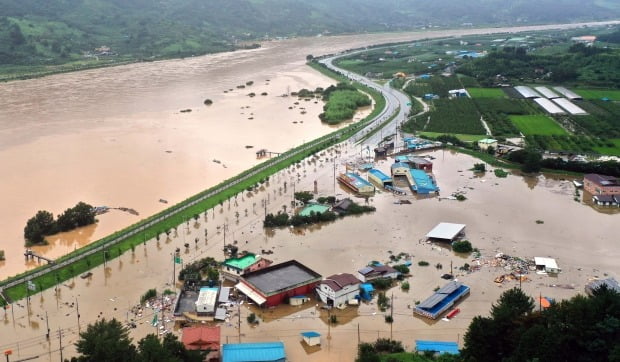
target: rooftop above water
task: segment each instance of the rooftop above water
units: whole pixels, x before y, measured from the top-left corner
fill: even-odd
[[[224,263],[225,265],[239,269],[244,269],[252,265],[257,262],[260,258],[260,257],[252,253],[249,253],[239,258],[235,258],[227,259]]]

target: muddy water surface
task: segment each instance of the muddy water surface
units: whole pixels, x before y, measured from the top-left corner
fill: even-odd
[[[616,262],[620,254],[613,244],[617,229],[617,215],[600,214],[588,206],[573,200],[573,189],[569,181],[540,176],[534,179],[513,175],[501,180],[490,173],[475,176],[469,169],[478,161],[468,156],[444,151],[433,152],[435,174],[444,197],[456,191],[464,192],[468,199],[461,202],[437,198],[416,199],[412,196],[395,196],[381,191],[368,202],[377,208],[377,212],[302,229],[263,230],[261,223],[265,210],[272,212],[289,208],[293,190],[312,190],[316,179],[319,195],[355,196],[334,183],[333,172],[344,172],[346,160],[357,157],[357,147],[342,146],[298,167],[292,167],[273,176],[262,188],[207,212],[195,223],[184,224],[166,240],[153,240],[94,270],[92,278],[67,281],[61,286],[58,298],[52,289],[31,297],[30,315],[23,300],[6,314],[0,327],[3,338],[0,348],[19,348],[19,357],[39,355],[48,360],[57,359],[59,340],[54,334],[49,343],[45,338],[45,314],[47,310],[51,329],[63,328],[63,344],[68,345],[77,339],[76,299],[79,304],[81,328],[100,317],[136,320],[138,328],[132,331],[132,337],[138,339],[155,329],[149,324],[154,314],[150,309],[139,316],[127,312],[147,288],[155,286],[160,290],[172,287],[172,253],[175,247],[181,247],[185,263],[206,255],[222,259],[223,229],[227,224],[227,242],[236,241],[242,251],[273,250],[267,257],[278,263],[294,258],[325,276],[342,272],[353,272],[372,260],[387,261],[391,253],[405,252],[411,254],[411,290],[405,293],[396,286],[386,293],[394,302],[393,336],[410,348],[415,338],[461,341],[464,333],[473,316],[486,313],[502,291],[517,284],[511,282],[499,287],[492,280],[507,271],[484,265],[480,271],[468,274],[458,270],[465,263],[474,264],[470,259],[455,255],[444,246],[420,241],[430,229],[441,221],[467,224],[467,238],[485,255],[494,255],[499,252],[522,257],[549,256],[556,258],[563,271],[557,278],[530,274],[522,288],[533,297],[541,295],[561,299],[578,294],[590,277],[607,275],[619,276],[620,270]],[[283,340],[290,360],[350,361],[354,358],[357,339],[367,341],[390,336],[390,328],[374,302],[335,311],[339,324],[328,328],[326,311],[318,308],[316,300],[300,307],[285,306],[269,309],[258,309],[245,303],[241,308],[241,340],[245,342]],[[461,313],[451,321],[430,321],[413,316],[411,308],[445,282],[439,276],[449,271],[451,263],[458,278],[471,287],[471,295],[460,304]],[[299,332],[316,330],[324,336],[322,348],[309,349],[300,343]],[[222,341],[238,342],[237,312],[233,309],[230,321],[222,324]],[[246,317],[251,311],[258,315],[261,322],[257,327],[247,326]],[[380,161],[377,166],[387,172],[391,161]],[[410,199],[411,205],[394,204],[399,199]],[[417,261],[427,260],[432,266],[419,267]],[[64,352],[65,356],[75,354],[70,345]],[[432,267],[438,263],[442,264],[442,271]],[[166,328],[178,333],[169,322]],[[598,225],[588,229],[582,225]]]
[[[261,49],[92,70],[0,84],[0,154],[2,201],[0,205],[0,227],[3,231],[0,248],[6,251],[7,262],[0,262],[0,278],[15,274],[31,266],[23,261],[23,228],[27,219],[43,208],[57,214],[81,200],[97,206],[128,207],[139,211],[139,217],[116,211],[100,217],[99,225],[90,233],[53,238],[51,246],[36,250],[54,258],[165,208],[159,199],[175,203],[256,163],[254,152],[258,147],[280,152],[331,131],[316,119],[322,105],[306,101],[295,107],[292,99],[278,96],[303,87],[313,88],[330,84],[330,80],[303,65],[307,54],[319,55],[372,44],[434,37],[505,31],[545,29],[558,26],[534,26],[525,28],[447,30],[412,33],[384,34],[296,39],[265,43]],[[215,102],[209,108],[202,104],[207,97]],[[241,89],[236,87],[254,81],[252,86]],[[192,109],[190,113],[179,113],[185,109]],[[252,98],[247,96],[251,91],[257,95]],[[302,116],[300,107],[308,113]]]

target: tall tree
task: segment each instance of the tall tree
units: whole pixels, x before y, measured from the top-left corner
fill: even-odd
[[[86,331],[80,333],[80,338],[75,344],[77,352],[82,355],[78,358],[79,361],[100,362],[100,361],[113,362],[135,361],[137,358],[136,348],[132,343],[127,329],[118,321],[115,319],[108,320],[103,319],[92,324],[89,324]]]

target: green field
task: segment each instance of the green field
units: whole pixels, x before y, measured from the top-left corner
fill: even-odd
[[[468,92],[472,98],[505,98],[506,96],[505,92],[500,88],[467,88]]]
[[[569,134],[552,119],[543,115],[510,115],[509,118],[518,129],[525,135],[566,135]]]
[[[614,101],[620,101],[620,90],[614,90],[592,89],[575,89],[574,91],[585,99],[597,99],[608,98]]]
[[[614,144],[616,146],[612,147],[608,146],[602,147],[593,147],[593,149],[597,152],[601,154],[617,156],[620,156],[620,138],[615,138],[617,139],[610,139],[604,142],[610,142]]]
[[[459,134],[453,134],[434,132],[419,132],[418,135],[422,137],[435,138],[442,135],[451,135],[456,137],[460,140],[466,142],[473,142],[489,137],[485,135],[481,135]]]

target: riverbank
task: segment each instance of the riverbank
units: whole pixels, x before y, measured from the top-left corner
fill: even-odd
[[[309,120],[321,106],[308,101],[306,115],[300,115],[289,98],[280,97],[288,89],[312,88],[332,83],[328,79],[306,69],[305,54],[336,53],[346,49],[381,43],[484,32],[537,30],[559,26],[536,27],[447,30],[407,33],[307,38],[268,42],[260,49],[174,60],[143,63],[55,75],[42,78],[0,84],[0,90],[5,96],[0,99],[0,162],[12,172],[1,182],[8,196],[0,210],[0,227],[5,231],[1,248],[6,251],[7,260],[0,263],[0,278],[37,266],[35,262],[23,262],[21,241],[23,223],[36,209],[45,208],[57,214],[62,211],[67,199],[81,199],[96,205],[131,207],[144,215],[153,215],[166,207],[157,200],[164,199],[176,203],[239,173],[257,163],[253,149],[245,149],[246,144],[281,152],[327,133],[332,129]],[[111,212],[101,216],[98,225],[78,232],[60,235],[47,246],[36,251],[54,259],[138,221],[140,217],[121,213]],[[255,81],[252,91],[258,94],[268,92],[269,96],[248,98],[244,91],[223,92],[249,80]],[[202,105],[205,98],[214,99],[211,107]],[[192,113],[179,113],[184,109],[192,109]],[[221,160],[222,164],[212,163],[213,159]],[[272,136],[286,133],[286,138]]]
[[[548,256],[555,257],[563,271],[557,278],[529,273],[522,287],[531,297],[541,295],[559,300],[577,295],[590,277],[620,274],[616,261],[619,252],[611,246],[615,217],[596,213],[585,205],[572,201],[572,182],[541,176],[527,178],[513,173],[506,178],[497,178],[491,173],[475,175],[469,170],[477,159],[447,149],[426,153],[434,157],[434,174],[445,196],[457,190],[466,191],[468,199],[464,202],[412,196],[398,196],[380,190],[368,203],[377,208],[377,212],[304,228],[266,229],[262,227],[264,199],[268,213],[275,213],[291,201],[295,182],[295,191],[312,190],[317,180],[318,195],[335,195],[339,198],[356,197],[333,181],[333,163],[337,173],[345,170],[346,164],[359,158],[359,147],[346,142],[330,148],[278,172],[256,190],[243,193],[243,199],[231,200],[201,216],[196,223],[184,224],[159,242],[153,239],[116,259],[93,269],[89,279],[74,278],[59,285],[58,293],[48,289],[31,297],[29,308],[24,301],[12,305],[14,316],[9,312],[0,330],[6,337],[0,347],[16,349],[16,342],[20,343],[19,359],[39,355],[56,359],[58,338],[54,333],[48,343],[44,335],[46,311],[52,330],[62,329],[65,356],[75,356],[74,343],[78,337],[75,302],[79,300],[82,330],[103,315],[123,321],[133,319],[138,326],[129,333],[135,341],[154,330],[150,323],[154,311],[148,308],[139,317],[131,314],[131,308],[148,288],[155,287],[160,291],[171,287],[173,252],[178,246],[185,264],[206,256],[222,259],[223,227],[228,224],[226,242],[238,241],[239,249],[254,252],[270,250],[269,258],[276,263],[296,259],[324,276],[342,272],[353,273],[371,260],[388,261],[390,255],[405,252],[411,255],[411,288],[407,293],[397,286],[387,292],[394,295],[394,333],[409,349],[416,338],[460,341],[472,318],[478,315],[486,315],[501,292],[519,284],[512,280],[499,286],[492,281],[499,275],[507,273],[503,267],[485,263],[499,252],[518,257]],[[242,342],[284,341],[290,359],[321,361],[351,361],[355,354],[359,327],[361,340],[365,342],[381,337],[389,338],[390,328],[374,302],[336,311],[338,323],[331,326],[331,338],[319,351],[309,354],[298,341],[300,331],[313,330],[327,336],[327,312],[315,307],[315,300],[300,307],[282,306],[270,309],[260,309],[245,303],[240,307]],[[452,262],[458,278],[471,288],[471,295],[458,305],[462,312],[450,322],[425,320],[412,315],[411,307],[432,294],[432,290],[446,282],[439,277],[448,271]],[[456,255],[443,245],[419,243],[426,233],[441,221],[467,223],[467,238],[483,253],[482,268],[472,273],[456,270],[465,264],[476,265],[472,259]],[[222,340],[237,341],[239,331],[234,324],[222,324]],[[262,322],[257,326],[248,325],[245,318],[254,312]],[[376,167],[389,173],[390,160],[376,162]],[[177,335],[182,333],[167,321],[168,330]],[[428,261],[430,266],[418,266],[418,261]],[[401,199],[409,200],[412,204],[394,203]],[[597,224],[595,231],[581,226]],[[443,265],[442,271],[433,267],[438,263]],[[209,235],[208,240],[203,239],[206,229]]]
[[[39,292],[83,273],[91,268],[105,263],[129,250],[134,250],[137,245],[163,233],[168,230],[175,229],[185,221],[188,225],[192,217],[196,221],[203,212],[206,217],[206,212],[214,207],[239,196],[245,190],[257,187],[265,182],[276,172],[291,165],[336,143],[346,140],[367,124],[373,121],[385,106],[385,100],[379,93],[357,83],[355,87],[371,95],[375,106],[368,116],[358,122],[286,152],[267,162],[254,167],[242,173],[140,222],[59,258],[53,264],[24,273],[0,282],[0,288],[4,297],[9,303],[27,297],[29,293],[26,281],[33,282]]]

